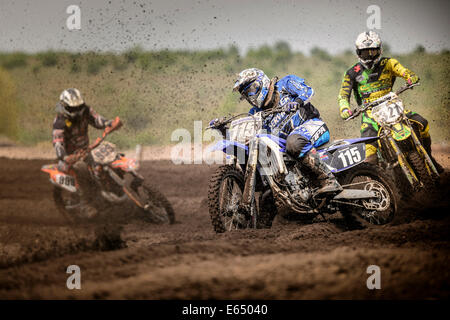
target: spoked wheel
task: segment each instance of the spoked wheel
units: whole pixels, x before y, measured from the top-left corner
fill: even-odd
[[[146,205],[142,210],[145,216],[148,221],[160,224],[171,224],[175,223],[175,213],[171,204],[165,196],[165,195],[155,188],[147,183],[144,183],[137,188],[140,198],[143,199]]]
[[[394,218],[397,212],[398,202],[398,195],[395,191],[394,183],[387,174],[378,167],[367,163],[363,163],[349,171],[342,181],[343,185],[350,185],[346,188],[355,189],[359,189],[374,192],[376,196],[375,198],[366,199],[355,202],[356,206],[347,205],[342,209],[344,216],[348,219],[350,223],[355,223],[363,227],[384,225],[390,223]]]
[[[244,187],[244,178],[241,172],[229,165],[225,165],[220,167],[215,173],[210,180],[208,197],[209,211],[214,229],[217,233],[250,227],[252,224],[252,220],[247,220],[245,215],[239,212],[239,204],[242,198]]]
[[[56,206],[58,210],[64,217],[68,222],[72,223],[76,223],[80,222],[89,218],[89,212],[84,211],[82,206],[80,197],[78,193],[70,192],[58,187],[54,187],[53,192],[53,198]]]

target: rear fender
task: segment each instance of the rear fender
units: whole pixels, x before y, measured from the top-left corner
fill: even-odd
[[[324,150],[319,151],[319,155],[321,160],[325,162],[333,173],[336,173],[347,170],[365,161],[366,147],[366,143],[358,143],[356,144],[341,145],[337,150],[336,148],[333,152],[323,151]]]
[[[320,152],[327,152],[331,153],[340,148],[346,147],[350,145],[361,143],[365,143],[366,144],[374,142],[380,139],[377,135],[373,137],[354,138],[352,139],[344,139],[333,141],[330,146],[329,144],[326,148],[320,149],[317,150]]]

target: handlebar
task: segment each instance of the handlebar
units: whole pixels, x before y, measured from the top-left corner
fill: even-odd
[[[223,126],[231,122],[238,117],[246,115],[247,116],[254,116],[247,113],[242,113],[234,116],[231,116],[227,118],[224,118],[208,126],[205,130],[212,129],[218,129]],[[295,112],[299,109],[297,108],[291,110],[287,110],[282,107],[280,108],[272,108],[262,111],[262,117],[265,118],[270,115],[274,113],[287,112]]]
[[[412,85],[407,84],[399,88],[395,93],[395,95],[398,95],[409,89],[412,89],[417,86],[420,86],[420,83],[418,82],[416,83],[410,84]]]
[[[224,117],[221,119],[220,119],[207,127],[205,130],[212,129],[218,129],[223,126],[231,122],[239,116],[248,115],[248,113],[242,113],[237,115],[228,117]]]
[[[420,85],[420,83],[413,83],[415,84],[410,84],[412,85],[407,84],[401,87],[396,91],[392,93],[390,93],[372,102],[362,107],[358,107],[353,110],[352,111],[352,115],[348,118],[344,121],[348,121],[357,117],[360,113],[365,111],[373,107],[374,106],[384,102],[393,98],[399,95],[405,91],[413,88]]]

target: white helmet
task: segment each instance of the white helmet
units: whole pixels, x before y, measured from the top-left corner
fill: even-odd
[[[63,108],[63,111],[66,116],[70,118],[74,118],[80,115],[84,112],[85,103],[83,99],[79,90],[74,88],[70,88],[63,91],[60,96],[60,103]]]
[[[240,72],[234,85],[233,91],[238,91],[241,95],[244,98],[252,105],[261,109],[265,100],[269,92],[270,80],[265,74],[262,70],[255,68],[249,68],[251,69],[246,69]]]
[[[367,31],[359,34],[355,42],[356,49],[356,53],[361,63],[365,68],[370,69],[381,59],[382,49],[382,43],[381,39],[379,35],[373,31]]]

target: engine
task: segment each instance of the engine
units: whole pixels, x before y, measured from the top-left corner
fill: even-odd
[[[308,185],[308,178],[303,175],[300,171],[297,165],[293,165],[295,167],[289,168],[288,173],[284,178],[284,181],[287,185],[292,197],[297,201],[302,202],[306,202],[312,197],[312,193]]]

